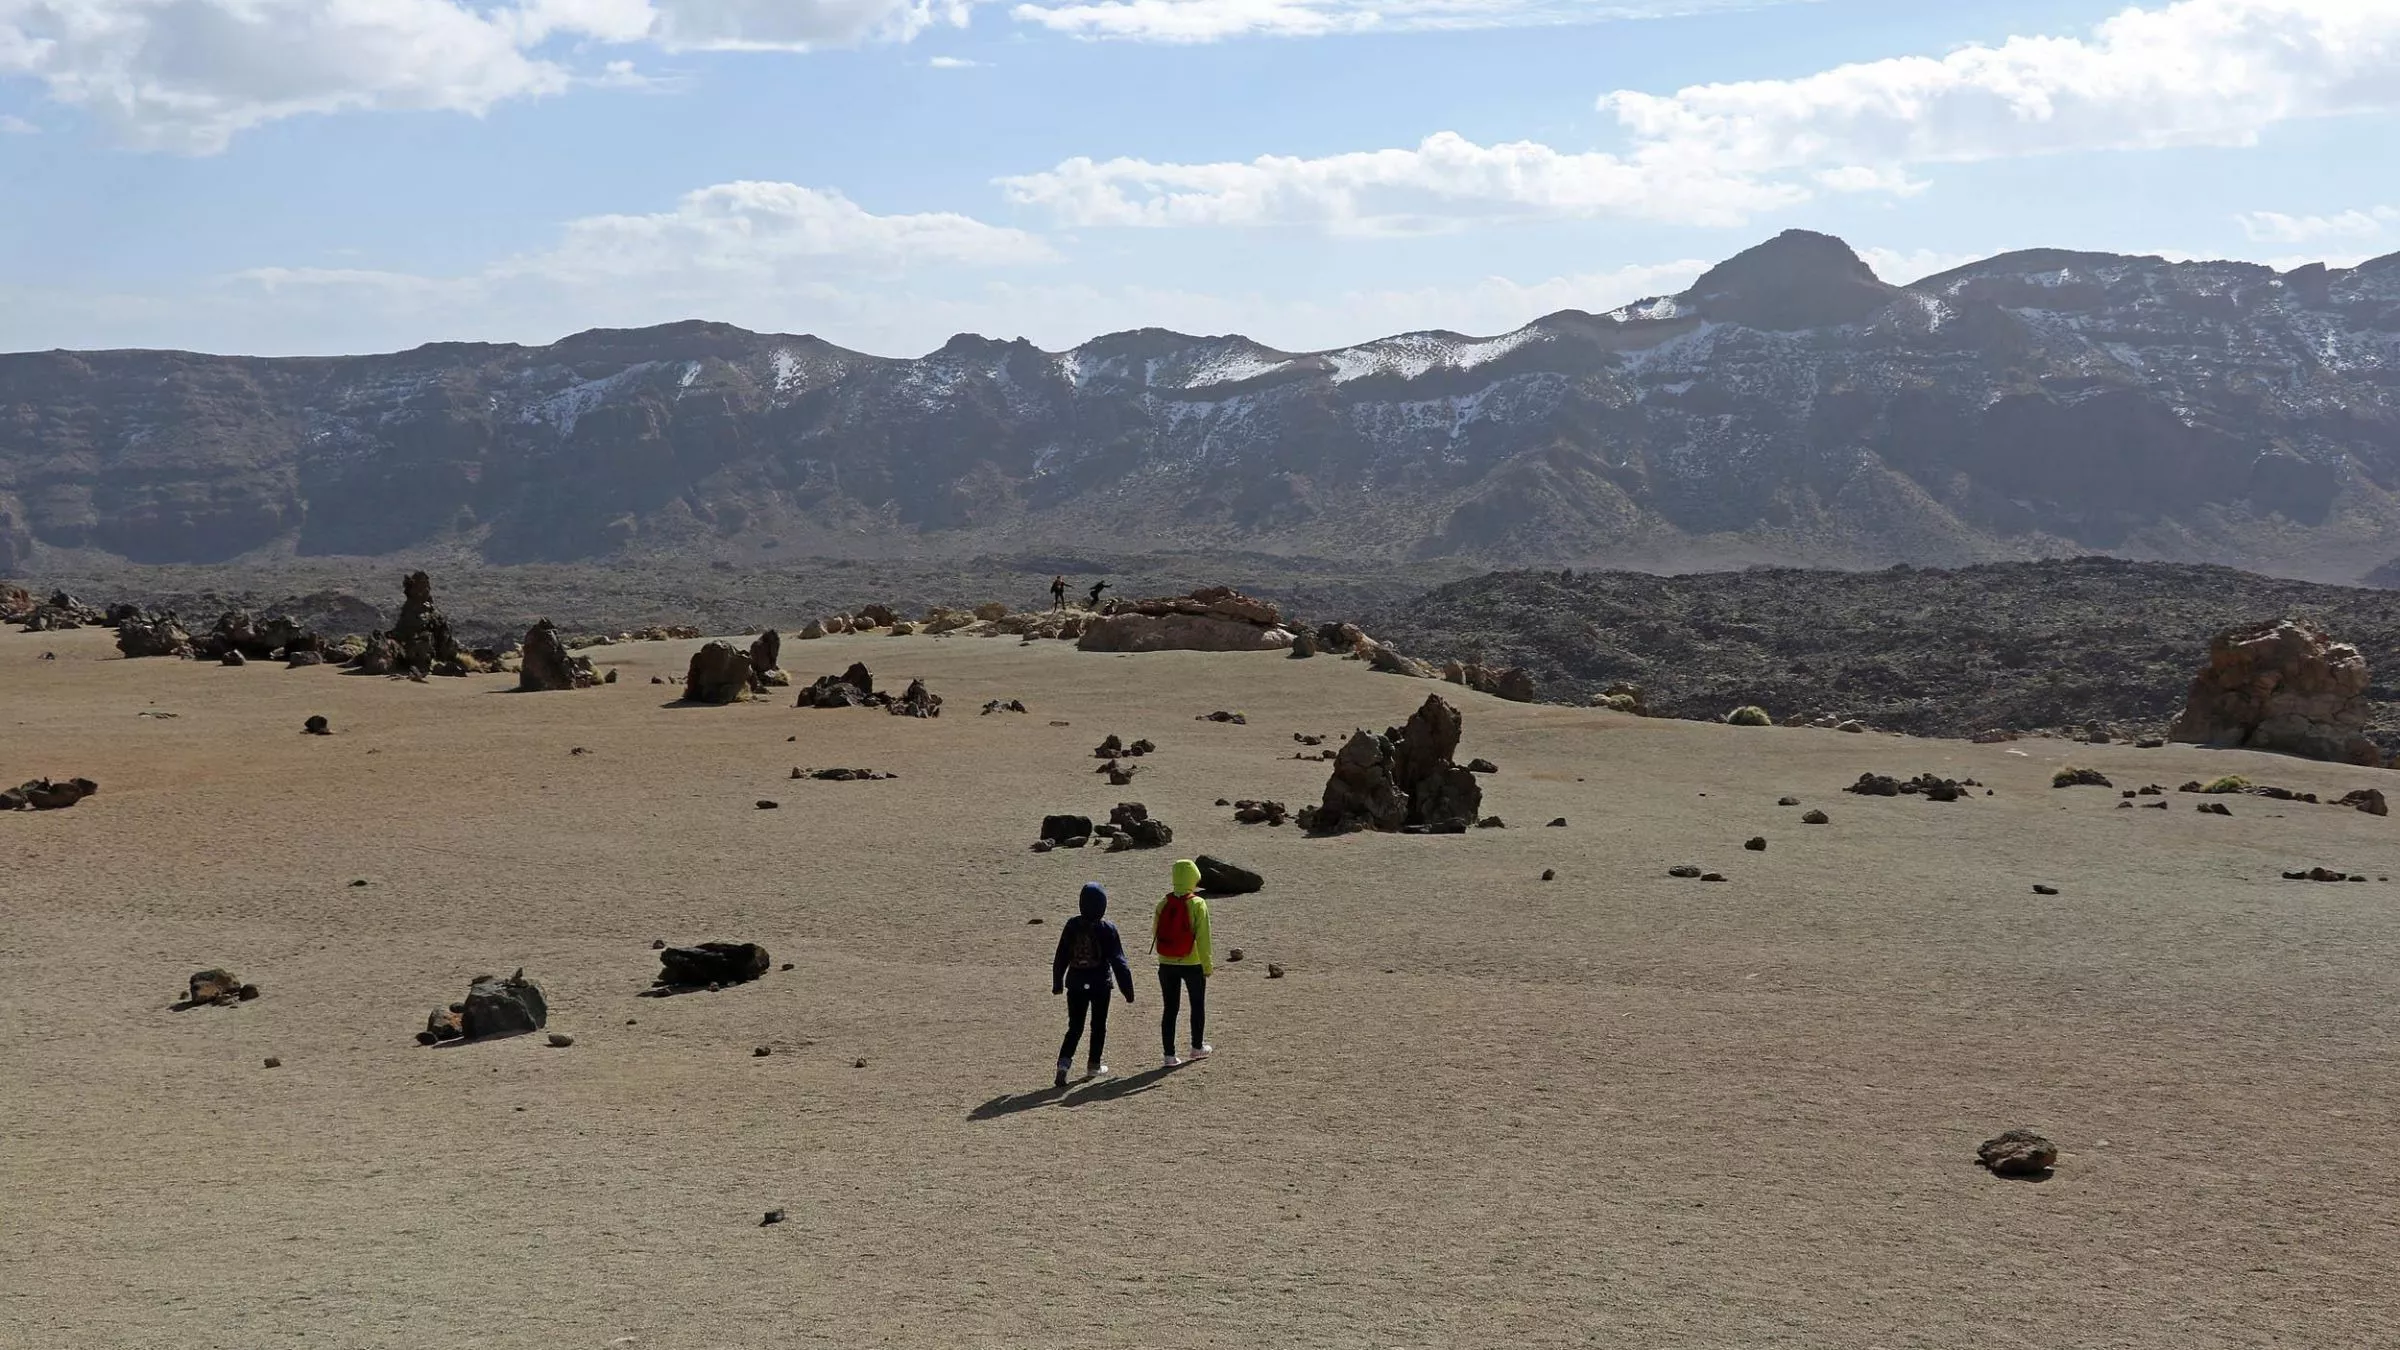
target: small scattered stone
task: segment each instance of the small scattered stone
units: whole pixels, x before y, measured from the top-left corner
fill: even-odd
[[[1705,882],[1724,882],[1726,879],[1723,874],[1714,872],[1702,873],[1700,879]]]
[[[1749,838],[1744,845],[1745,849],[1751,851],[1765,851],[1767,847],[1767,840],[1762,836]]]
[[[1270,963],[1267,968],[1267,979],[1279,979],[1284,977],[1285,973],[1284,968],[1277,964]]]
[[[868,1060],[862,1057],[854,1059],[853,1063],[853,1067],[857,1069],[863,1069],[868,1067]]]
[[[1701,877],[1702,869],[1693,865],[1676,865],[1667,870],[1670,877],[1687,879]]]
[[[1829,824],[1830,818],[1827,813],[1820,809],[1812,809],[1801,817],[1802,823],[1812,825],[1818,825]]]
[[[762,1045],[753,1048],[753,1057],[766,1057],[772,1054],[771,1047]]]
[[[2038,895],[2055,896],[2060,893],[2057,887],[2044,884],[2034,884],[2032,888],[2033,892]]]
[[[651,950],[662,950],[668,945],[664,939],[654,939],[651,945]]]
[[[1038,915],[1027,920],[1028,925],[1041,925],[1045,922],[1043,918]]]
[[[311,715],[304,723],[304,734],[323,736],[330,735],[330,725],[328,719],[322,715]]]
[[[758,799],[755,804],[757,809],[764,810],[770,810],[779,809],[779,802],[768,799]]]
[[[1556,874],[1555,869],[1545,869],[1541,875],[1541,880],[1548,882],[1556,879]]]
[[[1488,759],[1479,757],[1470,760],[1466,766],[1469,772],[1480,774],[1493,774],[1498,772],[1498,766]]]
[[[779,968],[781,971],[788,972],[795,969],[795,963],[789,962],[783,962]]]
[[[571,1034],[560,1032],[550,1032],[547,1036],[547,1041],[550,1046],[556,1048],[565,1048],[570,1047],[575,1043],[575,1039]]]
[[[1559,817],[1553,819],[1547,823],[1546,828],[1562,828],[1567,826],[1567,821],[1565,817]]]
[[[759,1226],[768,1226],[783,1223],[786,1218],[786,1211],[780,1208],[765,1211]]]
[[[2196,809],[2202,813],[2212,814],[2229,817],[2232,813],[2227,805],[2221,802],[2206,802],[2198,804]]]
[[[1237,962],[1243,960],[1245,956],[1243,949],[1237,948],[1233,948],[1229,953],[1228,958],[1228,962]]]
[[[1488,816],[1476,821],[1476,829],[1499,829],[1506,828],[1504,820],[1497,816]]]
[[[270,1056],[263,1059],[263,1067],[267,1069],[273,1069],[281,1067],[282,1062],[279,1057]]]
[[[1797,797],[1785,796],[1778,799],[1778,805],[1787,807],[1801,804]]]

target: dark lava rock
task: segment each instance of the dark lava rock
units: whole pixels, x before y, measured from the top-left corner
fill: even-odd
[[[688,702],[718,705],[729,704],[747,697],[753,687],[748,653],[730,641],[720,639],[707,643],[693,653],[685,676],[683,700]]]
[[[542,1028],[547,1018],[546,999],[539,984],[525,977],[521,968],[512,977],[479,976],[472,982],[461,1013],[461,1027],[465,1036],[471,1039],[528,1032]]]
[[[1977,1150],[1978,1163],[1996,1175],[2006,1177],[2035,1177],[2047,1174],[2055,1165],[2058,1151],[2056,1145],[2045,1137],[2027,1129],[2012,1129],[1982,1143]]]
[[[1744,849],[1751,851],[1765,851],[1768,845],[1767,838],[1763,837],[1752,837],[1745,842]]]
[[[1490,760],[1481,757],[1470,760],[1466,766],[1469,772],[1480,774],[1493,774],[1498,772],[1498,766]]]
[[[1202,891],[1212,895],[1232,895],[1251,894],[1263,889],[1264,879],[1258,872],[1209,855],[1200,855],[1193,859],[1200,871]]]
[[[1697,878],[1702,875],[1702,869],[1692,865],[1678,865],[1671,867],[1668,871],[1668,875],[1673,878],[1690,879]]]
[[[1541,880],[1546,882],[1555,880],[1556,876],[1555,869],[1545,869],[1541,875]]]
[[[1830,818],[1827,813],[1821,810],[1811,809],[1801,817],[1802,823],[1812,825],[1818,825],[1829,824]]]
[[[1090,817],[1063,814],[1045,816],[1038,838],[1055,846],[1072,839],[1086,838],[1092,834],[1093,822]]]
[[[599,682],[588,658],[571,656],[555,625],[545,617],[537,622],[527,631],[522,644],[518,688],[525,691],[561,691],[590,687]]]
[[[1506,829],[1505,821],[1500,817],[1495,815],[1482,818],[1475,823],[1475,828],[1482,829]]]
[[[1786,796],[1778,799],[1777,805],[1787,807],[1801,804],[1799,798]]]
[[[192,1005],[211,1004],[222,1006],[241,1001],[242,982],[229,971],[218,967],[193,973],[187,981],[187,1002]]]
[[[1152,848],[1163,847],[1172,842],[1172,830],[1165,822],[1150,818],[1146,806],[1140,803],[1120,803],[1111,810],[1109,823],[1119,829],[1127,845],[1136,848]]]
[[[2043,884],[2036,884],[2031,888],[2036,895],[2055,896],[2060,893],[2058,888]]]
[[[901,696],[887,704],[887,711],[893,715],[927,719],[939,717],[943,700],[940,696],[932,693],[921,678],[912,680]]]
[[[330,735],[330,725],[328,719],[322,715],[311,715],[304,723],[304,734],[323,736]]]
[[[2196,809],[2202,813],[2212,814],[2229,817],[2232,813],[2227,805],[2221,802],[2207,802],[2199,804]]]
[[[2377,816],[2388,816],[2389,810],[2383,791],[2374,788],[2355,789],[2337,800],[2335,804],[2354,807],[2358,811]]]
[[[1547,823],[1546,828],[1562,828],[1566,827],[1568,823],[1566,817],[1559,817],[1553,819]]]
[[[2106,788],[2114,786],[2105,775],[2094,769],[2071,767],[2062,767],[2052,775],[2052,785],[2055,789],[2077,786],[2094,786]]]
[[[768,951],[757,943],[710,941],[687,947],[668,947],[659,952],[661,970],[655,981],[659,985],[677,987],[735,984],[756,980],[768,972],[772,961]]]
[[[1321,804],[1300,814],[1301,826],[1319,834],[1369,829],[1387,832],[1458,833],[1480,817],[1481,789],[1475,775],[1452,761],[1464,727],[1461,713],[1438,695],[1430,695],[1403,727],[1389,729],[1379,737],[1360,728],[1339,752]]]
[[[799,691],[795,707],[824,709],[851,707],[879,706],[888,701],[888,696],[879,698],[874,689],[873,678],[864,663],[853,663],[842,675],[824,676]]]
[[[1247,725],[1246,715],[1220,710],[1199,716],[1194,719],[1224,724]]]

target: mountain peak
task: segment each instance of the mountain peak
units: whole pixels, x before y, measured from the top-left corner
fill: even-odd
[[[1843,240],[1826,234],[1792,228],[1709,269],[1677,300],[1708,319],[1770,330],[1792,330],[1859,322],[1888,305],[1900,290],[1880,280]]]

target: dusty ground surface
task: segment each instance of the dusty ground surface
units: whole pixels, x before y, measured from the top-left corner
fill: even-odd
[[[103,792],[71,811],[0,816],[0,1343],[12,1346],[1293,1346],[2306,1347],[2388,1345],[2400,1306],[2400,885],[2284,882],[2286,867],[2400,872],[2400,820],[2233,797],[2233,817],[2117,808],[2115,792],[2046,786],[2058,762],[2094,765],[2127,786],[2225,773],[2329,793],[2400,776],[2242,753],[1959,743],[1715,726],[1499,702],[1453,689],[1505,832],[1320,840],[1232,823],[1216,797],[1314,798],[1323,767],[1291,760],[1292,734],[1391,723],[1430,690],[1350,663],[1239,655],[1112,658],[990,641],[869,638],[786,644],[802,679],[863,657],[887,681],[923,674],[949,703],[938,722],[761,705],[668,707],[689,643],[603,648],[622,683],[576,694],[516,695],[491,678],[411,684],[309,670],[124,661],[91,633],[0,636],[0,778],[84,774]],[[1162,1074],[1143,918],[1172,856],[1205,850],[1259,866],[1270,889],[1215,906],[1218,944],[1246,950],[1211,985],[1213,1060]],[[1047,991],[1048,952],[1085,878],[1109,884],[1132,933],[1141,1003],[1115,1012],[1112,1082],[1046,1090],[1063,1008]],[[524,967],[547,986],[564,1051],[532,1038],[423,1050],[410,1035],[476,973]],[[757,939],[797,968],[724,993],[644,999],[655,939]],[[1173,853],[1027,853],[1040,814],[1139,798],[1177,828]],[[2049,1132],[2065,1152],[2048,1182],[2001,1182],[1970,1163],[1978,1140],[2016,1124]],[[1838,792],[1863,770],[1979,776],[1999,795],[1944,805]],[[190,970],[223,963],[266,989],[254,1004],[170,1012]],[[1133,789],[1106,788],[1087,751],[1109,731],[1160,743]],[[790,782],[794,765],[891,768],[891,783]],[[992,697],[1023,697],[1032,716],[975,716]],[[1667,878],[1684,861],[1725,872],[1723,885]],[[1217,707],[1246,711],[1247,727],[1194,722]]]

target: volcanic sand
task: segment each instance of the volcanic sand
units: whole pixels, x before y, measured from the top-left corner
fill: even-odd
[[[1674,722],[1503,702],[1334,660],[1181,653],[1123,658],[982,639],[849,638],[785,645],[799,679],[865,659],[886,684],[922,674],[948,701],[939,721],[760,704],[673,706],[689,642],[598,649],[618,685],[525,696],[497,677],[412,683],[309,670],[118,660],[104,632],[0,636],[0,778],[88,775],[102,793],[68,812],[1,816],[0,1342],[10,1346],[1496,1346],[2153,1347],[2389,1345],[2400,1308],[2400,886],[2285,882],[2287,867],[2400,872],[2400,821],[2236,796],[2229,819],[2046,784],[2070,760],[2132,786],[2232,773],[2329,794],[2396,776],[2253,754],[2029,741],[1999,746]],[[1217,797],[1315,800],[1326,766],[1293,760],[1293,735],[1391,725],[1433,691],[1457,702],[1503,831],[1323,839],[1233,823]],[[1213,1060],[1162,1073],[1145,920],[1173,856],[1220,853],[1263,870],[1267,891],[1214,904]],[[1135,960],[1139,1004],[1114,1010],[1111,1081],[1047,1090],[1063,1010],[1045,966],[1084,879],[1106,883]],[[474,974],[526,968],[573,1048],[531,1037],[424,1050],[411,1035]],[[797,968],[724,992],[649,1000],[653,940],[754,939]],[[1028,852],[1040,815],[1140,799],[1177,829],[1171,852]],[[2052,1179],[2011,1183],[1971,1164],[1977,1141],[2022,1124],[2061,1142]],[[1980,777],[1999,795],[1946,804],[1840,793],[1862,770]],[[257,1003],[170,1012],[189,971],[221,963],[264,987]],[[1088,752],[1108,732],[1158,741],[1133,788],[1109,789]],[[790,781],[794,765],[888,768],[896,782]],[[1722,885],[1667,877],[1685,861],[1725,873]],[[984,699],[1013,697],[1033,714],[976,716]]]

